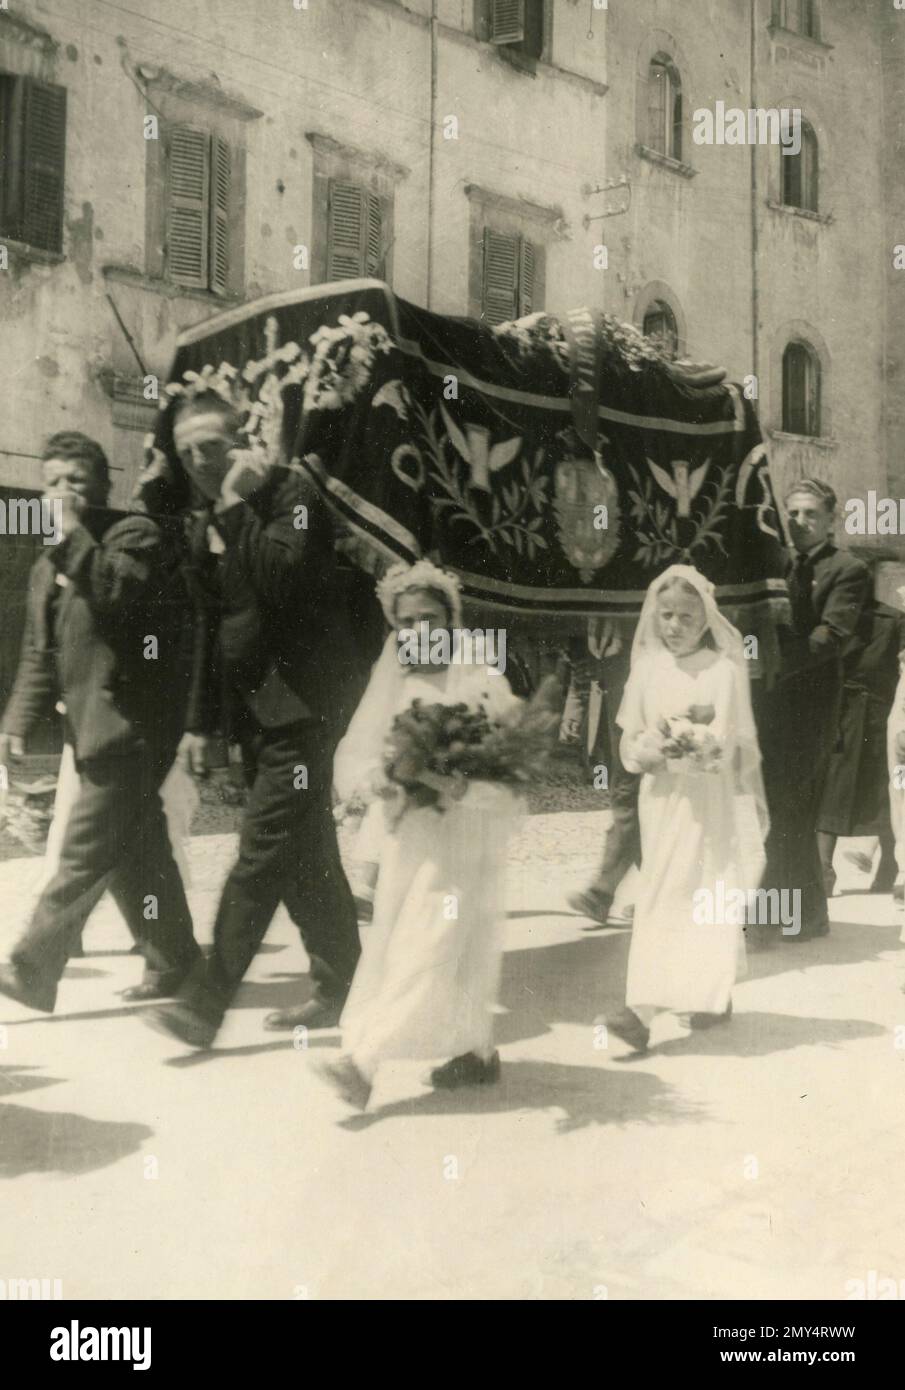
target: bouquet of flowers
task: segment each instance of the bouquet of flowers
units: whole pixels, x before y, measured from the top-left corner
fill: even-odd
[[[409,807],[431,807],[442,813],[466,792],[469,780],[484,780],[523,789],[542,768],[551,750],[552,732],[559,718],[550,705],[550,695],[546,681],[534,698],[491,720],[482,705],[475,709],[462,704],[427,704],[417,699],[394,719],[387,741],[383,795],[395,802],[399,814]]]
[[[697,771],[714,771],[719,768],[722,754],[720,744],[708,726],[713,722],[715,711],[711,705],[694,705],[683,715],[670,716],[659,720],[658,731],[661,736],[660,750],[667,760],[688,759]]]

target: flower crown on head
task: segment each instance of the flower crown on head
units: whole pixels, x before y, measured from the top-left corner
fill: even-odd
[[[410,565],[404,562],[393,564],[376,586],[376,593],[388,622],[394,624],[396,600],[404,593],[418,588],[436,591],[443,595],[449,607],[453,626],[459,625],[461,618],[461,587],[459,579],[452,573],[437,566],[427,559],[423,558]]]

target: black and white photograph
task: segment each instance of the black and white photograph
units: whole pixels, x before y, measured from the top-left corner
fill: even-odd
[[[905,0],[0,0],[0,1304],[55,1304],[35,1362],[152,1361],[149,1304],[366,1301],[698,1304],[711,1360],[854,1364],[854,1304],[905,1299],[905,1201],[899,1181],[905,1037]],[[132,1329],[104,1325],[111,1299]]]

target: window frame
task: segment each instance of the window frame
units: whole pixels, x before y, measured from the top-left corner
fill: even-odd
[[[786,154],[780,144],[778,155],[780,161],[779,202],[782,207],[814,215],[820,215],[820,143],[811,122],[801,119],[801,148],[798,154]],[[787,186],[797,170],[799,199],[795,201]]]
[[[821,358],[814,346],[803,338],[795,336],[789,339],[783,349],[781,361],[781,430],[785,434],[801,438],[822,438],[823,391]],[[799,355],[804,367],[801,401],[791,400],[788,380],[791,370],[788,365],[792,352]],[[806,427],[802,429],[794,427],[800,422]],[[800,421],[794,417],[800,413]]]
[[[656,298],[647,305],[642,316],[641,329],[642,334],[656,345],[662,354],[670,360],[675,362],[680,356],[680,347],[681,337],[677,317],[671,305],[664,298]],[[658,337],[651,333],[647,327],[648,321],[652,316],[666,321],[673,341],[671,346],[667,346],[662,336]]]
[[[473,27],[476,38],[494,48],[503,60],[529,71],[539,62],[550,63],[552,48],[553,0],[474,0]],[[520,6],[524,18],[521,23],[522,37],[517,39],[494,38],[494,17],[495,5],[504,3]],[[539,47],[537,53],[526,46],[529,42],[529,29],[534,27]],[[529,6],[537,7],[535,16],[529,25],[530,12]]]
[[[4,174],[0,182],[0,236],[5,244],[20,248],[26,255],[53,260],[64,259],[67,151],[68,137],[68,89],[60,84],[48,82],[29,73],[21,73],[4,68],[0,73],[0,109],[4,114],[0,155]],[[32,91],[50,94],[58,104],[60,126],[55,159],[46,160],[50,175],[56,182],[56,205],[49,215],[55,235],[46,239],[54,244],[46,244],[32,236],[33,226],[29,225],[29,194],[42,163],[29,148],[29,140],[35,141],[35,131],[29,126],[28,97]],[[17,174],[17,186],[12,196],[8,192],[12,174]]]
[[[656,154],[679,163],[683,162],[684,136],[684,108],[681,72],[673,58],[668,53],[658,52],[648,60],[645,90],[645,107],[646,117],[644,146]],[[654,69],[660,69],[665,75],[665,100],[657,105],[662,108],[662,127],[652,139],[651,113],[652,109],[651,98]],[[655,142],[662,140],[662,145]]]

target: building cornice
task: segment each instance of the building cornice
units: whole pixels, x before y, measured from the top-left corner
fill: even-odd
[[[469,201],[507,213],[524,220],[529,220],[546,228],[555,236],[563,240],[568,236],[563,209],[556,207],[543,205],[493,191],[476,184],[470,183],[465,185],[464,191]]]
[[[409,168],[390,159],[381,153],[368,151],[342,143],[334,137],[317,131],[305,131],[305,137],[319,156],[339,158],[365,166],[372,170],[377,170],[397,182],[407,178],[410,172]]]
[[[58,51],[59,45],[46,30],[25,20],[6,10],[0,10],[0,42],[11,42],[35,49],[47,55],[53,55]]]
[[[206,105],[242,122],[249,122],[260,118],[264,113],[241,98],[222,89],[217,82],[184,78],[154,64],[140,63],[135,68],[136,77],[149,96],[165,93],[195,105]]]

